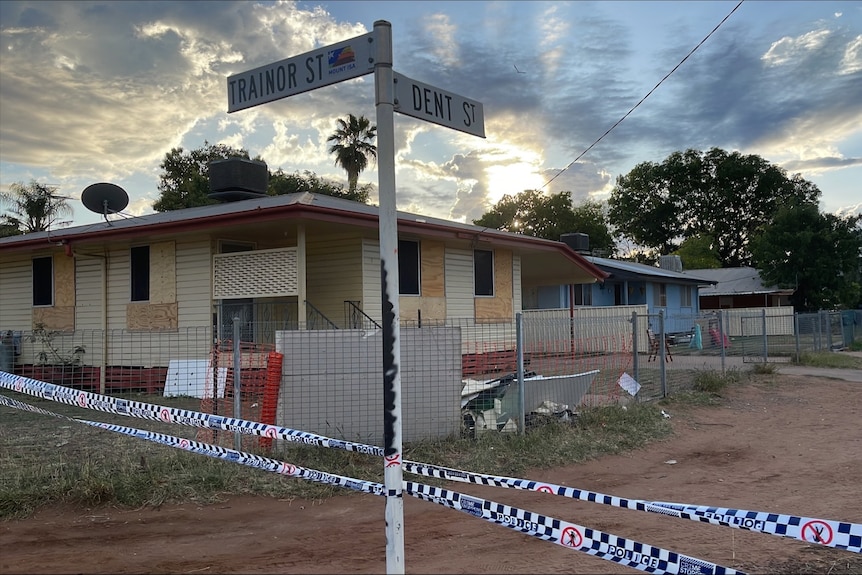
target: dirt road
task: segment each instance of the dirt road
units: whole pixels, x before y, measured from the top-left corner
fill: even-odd
[[[857,382],[781,371],[728,391],[725,406],[708,408],[666,407],[676,432],[674,437],[628,455],[607,457],[583,464],[529,473],[528,478],[633,498],[732,507],[862,523],[862,506],[858,486],[862,471],[862,386]],[[0,573],[385,573],[384,500],[370,495],[347,495],[320,502],[227,497],[222,503],[201,508],[190,504],[138,510],[49,508],[26,520],[0,523]],[[753,573],[811,572],[839,574],[862,571],[862,556],[794,540],[534,493],[452,483],[452,488]],[[545,542],[440,506],[405,497],[405,562],[407,573],[635,573],[633,569]]]

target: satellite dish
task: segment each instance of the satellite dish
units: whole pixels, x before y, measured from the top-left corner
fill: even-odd
[[[101,214],[107,219],[107,215],[120,212],[128,206],[129,200],[128,196],[125,190],[117,185],[109,183],[97,183],[89,186],[83,190],[81,200],[85,207],[89,210],[96,213]]]

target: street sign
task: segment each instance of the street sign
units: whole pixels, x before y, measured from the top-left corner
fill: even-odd
[[[455,94],[409,78],[394,71],[395,111],[416,118],[424,120],[480,137],[485,138],[483,106],[480,102]]]
[[[375,33],[371,32],[357,37],[321,48],[290,58],[227,77],[228,113],[252,107],[374,72]]]

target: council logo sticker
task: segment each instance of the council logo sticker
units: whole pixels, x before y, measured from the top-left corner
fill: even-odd
[[[574,527],[570,526],[563,529],[560,540],[562,545],[575,548],[580,547],[583,541],[583,538],[579,530]]]

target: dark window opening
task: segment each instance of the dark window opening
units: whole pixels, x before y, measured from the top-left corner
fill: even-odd
[[[45,257],[35,258],[32,260],[33,302],[34,306],[53,306],[53,257]]]
[[[420,246],[419,242],[406,240],[398,240],[399,289],[400,295],[420,295]]]
[[[474,292],[476,296],[494,296],[494,267],[493,252],[489,250],[474,250]]]
[[[131,301],[149,301],[150,274],[150,253],[149,246],[139,246],[131,248],[130,253],[130,263]]]
[[[573,305],[580,306],[592,306],[592,284],[575,284],[573,291]]]

